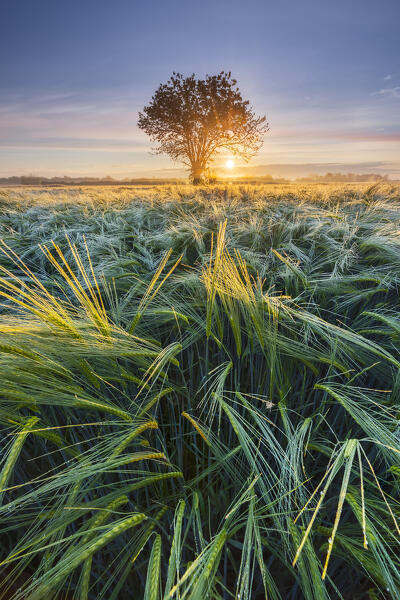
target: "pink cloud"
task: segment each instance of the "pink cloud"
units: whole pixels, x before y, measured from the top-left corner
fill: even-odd
[[[314,139],[346,140],[352,142],[362,141],[381,142],[400,142],[400,132],[374,132],[352,131],[313,130],[279,130],[277,131],[272,131],[271,136],[275,138],[291,138]]]

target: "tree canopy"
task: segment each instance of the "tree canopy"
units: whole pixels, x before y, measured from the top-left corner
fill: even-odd
[[[244,100],[235,80],[229,72],[223,71],[216,75],[206,75],[205,79],[197,79],[194,73],[186,78],[180,73],[174,72],[168,82],[159,86],[148,105],[139,114],[138,126],[149,135],[152,141],[157,144],[153,151],[158,154],[166,153],[174,160],[182,163],[190,169],[191,178],[195,184],[203,180],[205,171],[218,152],[224,149],[235,156],[248,160],[257,153],[263,142],[263,136],[269,129],[265,116],[256,116],[248,100]]]

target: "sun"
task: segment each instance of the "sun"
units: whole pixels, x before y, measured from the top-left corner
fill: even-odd
[[[226,161],[225,165],[227,169],[233,169],[234,165],[234,161],[231,159],[230,159]]]

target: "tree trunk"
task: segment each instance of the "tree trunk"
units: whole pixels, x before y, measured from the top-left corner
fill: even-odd
[[[204,183],[205,177],[205,168],[204,166],[196,165],[192,165],[191,169],[190,178],[193,185],[199,185],[203,183]]]

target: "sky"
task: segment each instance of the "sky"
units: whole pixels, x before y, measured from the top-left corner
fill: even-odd
[[[134,0],[2,0],[0,27],[0,176],[27,174],[83,176],[146,177],[181,176],[183,170],[167,157],[150,154],[151,142],[137,126],[138,113],[149,100],[160,83],[168,80],[173,71],[202,76],[231,70],[245,98],[249,99],[257,114],[266,114],[270,127],[261,151],[249,164],[249,172],[297,176],[328,171],[376,172],[400,179],[400,47],[399,40],[400,0],[200,0],[151,0],[146,2]]]

